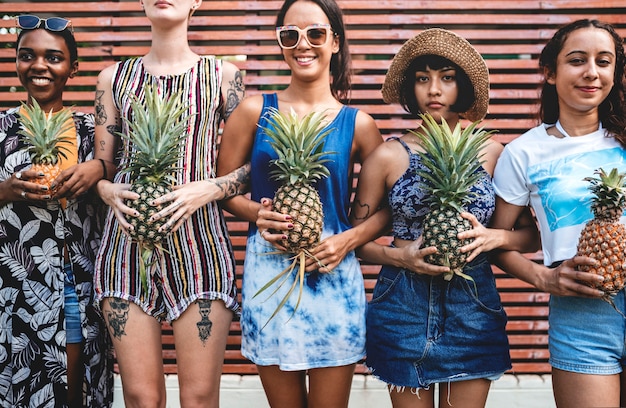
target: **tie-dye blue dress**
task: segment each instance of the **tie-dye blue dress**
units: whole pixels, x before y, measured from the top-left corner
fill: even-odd
[[[275,365],[286,371],[347,365],[358,361],[364,357],[366,301],[360,264],[354,253],[350,252],[338,267],[331,273],[322,274],[317,272],[307,274],[301,300],[296,312],[292,314],[298,298],[298,287],[294,290],[286,304],[270,322],[270,317],[291,286],[292,278],[275,293],[276,284],[258,296],[254,297],[258,290],[291,263],[291,254],[275,254],[276,249],[259,235],[256,225],[251,224],[247,243],[242,290],[242,354],[256,364],[264,366]],[[328,126],[334,129],[326,139],[324,151],[336,153],[328,156],[332,160],[326,163],[331,175],[316,184],[323,204],[324,222],[322,239],[350,228],[348,216],[352,174],[350,159],[357,110],[344,106]],[[251,197],[255,202],[264,197],[272,198],[279,185],[269,177],[270,161],[277,156],[263,131],[259,129],[256,134],[251,158]],[[277,94],[264,95],[264,105],[259,125],[263,127],[268,125],[265,115],[269,106],[278,107]]]

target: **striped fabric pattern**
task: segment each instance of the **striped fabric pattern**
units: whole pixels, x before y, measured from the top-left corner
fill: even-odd
[[[118,297],[135,302],[147,313],[160,319],[175,320],[197,298],[222,299],[228,308],[238,312],[239,306],[236,300],[235,273],[235,263],[232,248],[224,218],[220,208],[216,203],[210,203],[196,211],[182,227],[163,241],[163,250],[156,250],[152,272],[151,287],[147,294],[142,292],[139,276],[137,247],[122,231],[111,210],[107,216],[102,246],[99,252],[96,276],[96,293],[99,300],[105,297]],[[143,99],[145,83],[155,83],[160,91],[169,96],[181,89],[192,116],[189,122],[189,136],[183,147],[185,153],[178,166],[181,170],[176,176],[178,184],[204,180],[215,177],[218,128],[221,121],[221,61],[212,56],[203,56],[196,65],[183,74],[177,75],[154,76],[146,71],[141,58],[133,58],[117,64],[112,84],[114,101],[121,117],[132,117],[128,94],[132,93]],[[130,183],[129,175],[117,173],[115,182]],[[124,122],[121,132],[128,132],[128,125]],[[120,167],[125,166],[124,159],[120,158]],[[123,146],[132,150],[133,146]]]

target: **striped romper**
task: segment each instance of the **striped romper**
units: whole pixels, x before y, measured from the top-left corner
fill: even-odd
[[[107,297],[121,298],[136,303],[148,314],[160,320],[174,321],[197,299],[222,300],[230,310],[239,311],[239,305],[236,299],[235,272],[235,260],[224,217],[218,204],[213,202],[200,208],[175,232],[162,241],[163,250],[156,249],[148,280],[147,292],[143,289],[139,277],[138,248],[121,229],[113,212],[109,209],[96,263],[95,279],[96,303]],[[222,119],[221,110],[221,94],[222,68],[221,61],[212,56],[205,56],[200,58],[197,64],[181,75],[154,76],[147,72],[140,57],[117,63],[112,83],[113,98],[121,117],[131,117],[128,93],[132,93],[143,99],[144,84],[156,83],[161,91],[169,95],[181,89],[191,114],[189,136],[183,146],[185,154],[178,164],[177,184],[183,184],[215,177],[218,127]],[[114,182],[129,183],[129,175],[117,172]],[[122,132],[128,133],[128,124],[122,123]],[[121,169],[125,165],[123,157],[120,163]]]

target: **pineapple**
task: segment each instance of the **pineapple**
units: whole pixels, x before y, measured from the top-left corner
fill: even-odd
[[[435,246],[439,252],[426,256],[426,262],[449,267],[451,271],[443,276],[446,280],[450,280],[456,274],[469,280],[473,279],[462,272],[466,262],[467,254],[460,252],[460,248],[471,241],[457,239],[458,233],[472,228],[470,221],[460,217],[465,205],[472,200],[473,195],[468,189],[479,180],[480,175],[477,171],[481,165],[481,149],[492,133],[476,128],[479,122],[474,122],[462,131],[460,121],[452,130],[444,119],[440,125],[428,114],[421,115],[423,122],[420,132],[411,131],[420,141],[424,151],[418,153],[426,169],[417,171],[424,181],[422,187],[425,191],[430,211],[425,217],[423,227],[423,247]]]
[[[63,109],[54,115],[51,110],[47,115],[33,97],[31,106],[22,103],[22,114],[20,119],[23,128],[19,132],[24,136],[29,144],[28,149],[32,164],[30,169],[42,173],[44,177],[32,179],[31,181],[48,188],[48,191],[39,191],[38,193],[44,195],[49,194],[52,182],[56,179],[61,171],[59,164],[59,157],[67,158],[66,154],[71,150],[65,145],[74,143],[69,136],[62,136],[75,126],[72,117],[72,112],[68,109]]]
[[[139,199],[127,201],[127,205],[141,214],[128,220],[134,228],[129,232],[132,239],[138,242],[141,256],[140,269],[142,284],[146,285],[146,268],[150,263],[151,255],[165,235],[157,230],[166,223],[168,219],[161,219],[149,223],[150,217],[164,208],[164,205],[156,206],[149,205],[153,200],[169,192],[171,187],[176,180],[174,174],[178,170],[176,166],[183,153],[181,147],[188,134],[187,130],[189,115],[187,111],[187,105],[182,102],[182,93],[177,93],[165,98],[160,95],[156,86],[149,85],[145,86],[145,103],[133,94],[129,94],[132,111],[132,119],[123,117],[129,128],[128,134],[116,133],[127,141],[125,153],[127,162],[120,172],[130,173],[131,190],[139,195]]]
[[[599,262],[596,266],[581,265],[580,270],[603,276],[605,280],[592,286],[605,292],[604,299],[613,305],[612,297],[623,288],[626,271],[626,227],[619,221],[626,204],[626,173],[619,173],[615,167],[608,174],[601,168],[594,172],[600,177],[587,177],[583,180],[590,183],[589,189],[593,194],[591,206],[594,218],[587,222],[580,234],[577,250],[577,254],[593,258]]]
[[[323,152],[324,140],[333,129],[323,129],[326,125],[325,114],[320,112],[311,112],[301,119],[292,108],[290,114],[285,114],[274,108],[269,109],[269,119],[271,126],[263,128],[278,156],[272,163],[275,167],[268,175],[281,183],[273,200],[273,211],[291,215],[294,228],[287,233],[287,239],[282,242],[288,252],[293,254],[293,262],[258,291],[255,297],[282,278],[282,285],[298,265],[298,271],[290,289],[268,321],[272,319],[286,302],[299,282],[300,290],[294,313],[300,302],[304,280],[306,257],[313,257],[308,251],[319,243],[322,231],[323,219],[323,207],[318,193],[311,183],[330,175],[324,164],[331,159],[321,157],[335,152]]]

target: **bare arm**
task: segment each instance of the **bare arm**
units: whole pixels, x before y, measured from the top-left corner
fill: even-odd
[[[217,172],[218,178],[224,177],[236,170],[249,163],[252,148],[257,128],[257,124],[262,108],[262,96],[253,96],[245,99],[232,113],[230,118],[225,124],[220,146],[217,164]],[[255,222],[260,208],[260,204],[251,200],[247,197],[242,195],[236,195],[222,202],[225,209],[238,217],[248,221]]]
[[[120,144],[120,138],[115,134],[121,130],[121,121],[119,113],[114,104],[111,86],[114,66],[110,66],[99,74],[96,86],[95,105],[95,139],[94,154],[95,160],[100,161],[107,167],[107,177],[99,181],[96,185],[96,190],[104,202],[111,207],[123,230],[127,231],[131,226],[125,217],[138,215],[134,210],[125,205],[125,200],[130,200],[138,198],[137,194],[130,191],[130,185],[111,182],[117,170],[115,160]]]
[[[319,269],[317,263],[312,259],[307,260],[307,271],[318,269],[323,272],[332,270],[341,262],[350,251],[378,237],[385,230],[386,218],[380,223],[364,223],[329,237],[324,240],[317,246],[311,252],[324,267]],[[356,119],[350,166],[353,166],[355,161],[364,162],[383,141],[382,137],[372,117],[364,112],[359,110]]]
[[[602,277],[577,270],[578,265],[591,265],[595,263],[593,259],[579,256],[566,260],[554,269],[534,262],[526,257],[518,251],[504,250],[496,250],[493,255],[493,262],[508,273],[534,286],[542,291],[561,296],[571,296],[598,297],[604,294],[600,291],[590,287],[580,282],[602,282]],[[492,218],[492,227],[507,230],[513,229],[518,218],[525,208],[508,203],[498,197],[494,214]]]
[[[226,122],[232,113],[245,97],[245,86],[241,72],[234,64],[227,62],[223,62],[223,68],[222,87],[221,89],[223,97],[223,115]]]
[[[392,143],[385,143],[376,150],[365,162],[362,167],[351,215],[351,220],[357,228],[367,224],[372,224],[370,228],[379,229],[379,233],[387,230],[392,216],[386,206],[386,197],[388,189],[396,180],[396,175],[390,174],[391,170],[397,162],[398,154],[401,150],[395,150]],[[377,264],[392,265],[405,268],[416,272],[434,275],[450,271],[447,267],[432,265],[423,260],[426,255],[434,253],[436,249],[432,247],[420,249],[421,239],[401,247],[390,247],[382,245],[374,241],[368,242],[356,249],[358,255],[364,260]]]

